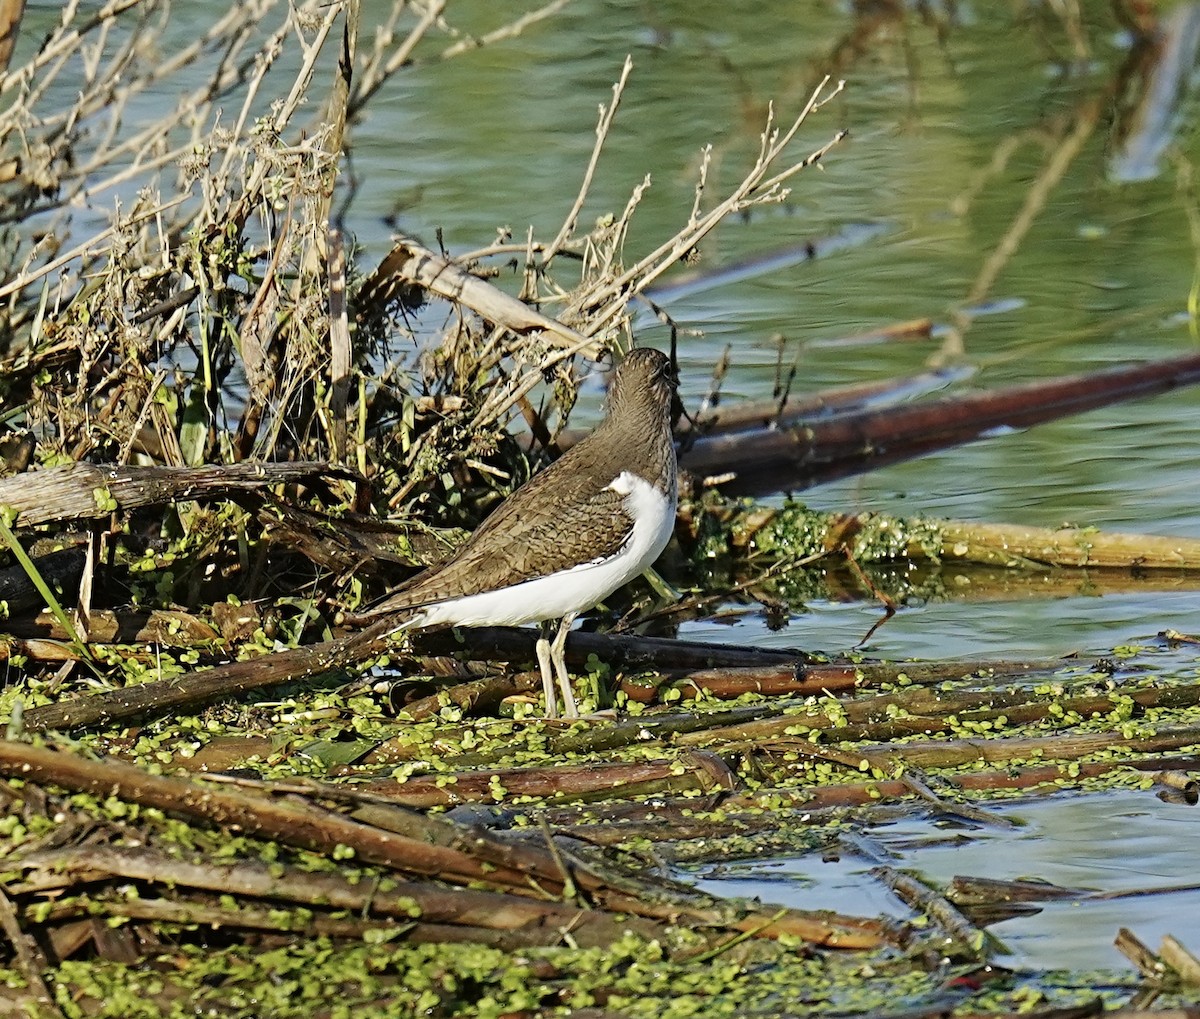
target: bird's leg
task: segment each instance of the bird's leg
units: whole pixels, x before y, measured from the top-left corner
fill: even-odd
[[[551,643],[548,637],[553,621],[544,621],[540,626],[539,634],[536,644],[536,651],[542,678],[546,707],[545,714],[547,718],[556,718],[558,713],[552,666]]]
[[[568,613],[561,621],[558,632],[550,648],[551,656],[557,675],[563,698],[564,716],[568,718],[578,718],[578,712],[565,662],[565,643],[572,625],[578,613]]]

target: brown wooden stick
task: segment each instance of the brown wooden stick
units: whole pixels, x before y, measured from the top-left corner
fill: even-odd
[[[720,487],[731,494],[762,494],[849,475],[982,438],[1000,428],[1022,428],[1119,401],[1164,392],[1200,381],[1200,355],[1193,355],[1072,375],[994,390],[807,420],[783,427],[776,425],[737,433],[699,438],[681,459],[681,466],[701,477],[735,475]]]
[[[190,819],[218,824],[297,847],[329,854],[351,849],[357,859],[407,873],[466,883],[484,884],[550,897],[561,895],[569,881],[608,910],[664,920],[685,918],[704,924],[734,927],[768,937],[790,934],[830,947],[857,948],[878,946],[885,937],[899,937],[878,921],[766,908],[741,910],[711,901],[696,902],[697,896],[681,887],[669,895],[669,882],[654,880],[655,895],[628,875],[601,875],[572,861],[569,875],[562,870],[563,854],[525,845],[503,843],[476,829],[467,829],[411,814],[406,819],[424,833],[435,827],[437,841],[400,834],[358,822],[292,798],[285,801],[183,779],[151,775],[132,766],[109,761],[86,760],[69,753],[8,741],[0,741],[0,773],[74,790],[114,796]]]
[[[689,790],[708,791],[714,788],[713,775],[697,760],[681,772],[679,763],[671,759],[631,763],[566,765],[554,764],[543,767],[489,769],[409,778],[399,785],[392,779],[358,781],[355,788],[384,796],[393,802],[417,809],[477,802],[504,802],[513,797],[538,797],[563,802],[605,794],[626,797],[684,792]]]
[[[385,618],[362,632],[327,642],[262,656],[152,683],[89,695],[31,709],[24,716],[25,729],[32,732],[81,728],[183,710],[191,710],[220,700],[281,683],[339,669],[382,653],[389,647],[389,636],[396,622]]]
[[[536,943],[555,943],[568,928],[581,945],[608,945],[627,928],[649,937],[663,937],[662,924],[638,917],[618,921],[606,913],[556,901],[539,900],[501,892],[452,888],[425,882],[402,882],[389,889],[372,882],[350,881],[336,873],[324,873],[250,861],[221,864],[165,856],[151,849],[92,845],[37,854],[20,862],[25,876],[11,887],[17,895],[66,889],[112,877],[259,899],[288,902],[315,908],[347,912],[357,916],[455,926],[474,932],[485,930],[531,933]],[[113,909],[120,913],[120,902]]]
[[[1200,884],[1194,883],[1143,887],[1104,892],[1098,892],[1091,889],[1063,887],[1040,881],[1020,880],[1013,881],[957,876],[953,880],[950,896],[956,904],[967,905],[992,902],[1000,900],[1030,902],[1071,900],[1106,901],[1195,892],[1200,889]]]
[[[735,698],[745,693],[756,693],[772,696],[790,696],[799,697],[854,690],[859,682],[857,668],[853,665],[818,665],[804,666],[798,663],[790,666],[778,666],[695,670],[669,683],[685,698],[693,698],[705,693],[718,698]],[[622,683],[621,689],[629,693],[632,684]]]

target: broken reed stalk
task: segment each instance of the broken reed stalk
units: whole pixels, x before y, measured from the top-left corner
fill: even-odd
[[[411,238],[400,238],[357,295],[360,303],[384,306],[400,280],[417,286],[456,305],[470,310],[484,320],[500,325],[518,335],[532,332],[572,353],[586,352],[595,357],[600,351],[594,341],[461,268],[450,257],[433,251]],[[553,362],[544,362],[546,368]]]
[[[1007,955],[1007,950],[985,932],[978,928],[945,897],[913,877],[888,866],[878,866],[870,870],[871,876],[880,881],[909,906],[924,913],[935,925],[944,938],[937,946],[939,955],[958,959],[981,960],[998,953]]]
[[[1124,756],[1101,762],[1083,762],[1067,751],[1058,759],[1061,763],[1032,766],[1011,765],[1001,770],[982,770],[946,776],[945,782],[964,793],[1025,790],[1046,786],[1059,788],[1065,783],[1073,786],[1083,780],[1100,777],[1125,769],[1152,771],[1163,766],[1164,760],[1158,752],[1160,745],[1154,742],[1130,741],[1135,744],[1124,749],[1131,755],[1147,747],[1155,753],[1149,757]],[[758,805],[760,795],[798,810],[815,810],[876,804],[892,799],[901,799],[912,795],[912,788],[903,779],[881,779],[872,781],[826,785],[803,790],[775,788],[752,794],[740,793],[725,800],[729,811]],[[956,804],[951,800],[949,814],[959,813]],[[970,764],[965,760],[958,766],[966,768]],[[1187,759],[1194,767],[1196,758]]]
[[[0,740],[0,773],[16,778],[23,778],[72,790],[109,795],[199,821],[223,825],[249,834],[329,855],[341,845],[353,849],[360,860],[415,874],[461,880],[485,880],[489,872],[494,883],[509,882],[525,888],[524,865],[513,866],[505,860],[478,855],[475,859],[460,851],[421,843],[409,838],[363,825],[308,804],[278,800],[176,778],[151,775],[130,765],[87,760],[72,753]],[[539,875],[561,885],[563,876],[551,873]],[[511,859],[511,854],[504,852],[500,856]]]

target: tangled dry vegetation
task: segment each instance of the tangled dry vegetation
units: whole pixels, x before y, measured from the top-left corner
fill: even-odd
[[[517,409],[546,443],[565,421],[575,398],[575,354],[592,357],[629,344],[629,303],[729,213],[786,197],[786,180],[822,152],[790,164],[783,159],[803,118],[829,97],[826,90],[788,128],[766,125],[760,157],[736,190],[710,207],[702,168],[694,206],[681,232],[629,266],[623,244],[645,182],[620,214],[587,231],[577,221],[630,70],[628,62],[602,115],[596,152],[576,202],[555,238],[500,242],[453,259],[403,238],[381,265],[361,267],[338,224],[351,190],[340,173],[348,125],[368,114],[370,100],[415,63],[449,59],[520,30],[562,5],[549,5],[482,40],[461,37],[434,3],[426,8],[397,4],[387,24],[360,38],[357,6],[261,2],[233,9],[191,45],[164,58],[165,5],[118,1],[89,16],[71,4],[37,54],[0,81],[8,106],[0,130],[5,145],[4,348],[5,445],[10,471],[83,463],[114,465],[105,477],[77,474],[55,502],[48,488],[6,488],[2,501],[19,512],[17,524],[79,524],[124,509],[73,540],[89,545],[89,579],[99,561],[124,568],[136,603],[197,605],[283,596],[355,604],[397,579],[379,575],[378,564],[419,562],[437,554],[424,526],[469,525],[528,472],[525,455],[506,428]],[[259,481],[303,483],[276,509],[277,488],[225,469],[175,475],[136,468],[233,468],[248,461],[311,466]],[[314,541],[307,511],[364,525],[366,549],[326,531]],[[198,80],[168,114],[145,120],[146,100],[169,93],[175,80]],[[520,267],[519,300],[485,281],[502,259]],[[406,524],[379,538],[382,517]]]

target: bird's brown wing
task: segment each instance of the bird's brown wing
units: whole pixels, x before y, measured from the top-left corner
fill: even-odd
[[[488,518],[448,564],[418,579],[415,583],[379,604],[371,614],[417,607],[507,587],[568,569],[581,563],[615,554],[629,540],[634,523],[623,507],[624,496],[607,487],[581,498],[579,493],[559,504],[521,498],[541,475],[538,475]],[[492,522],[501,513],[504,518],[499,527]]]

